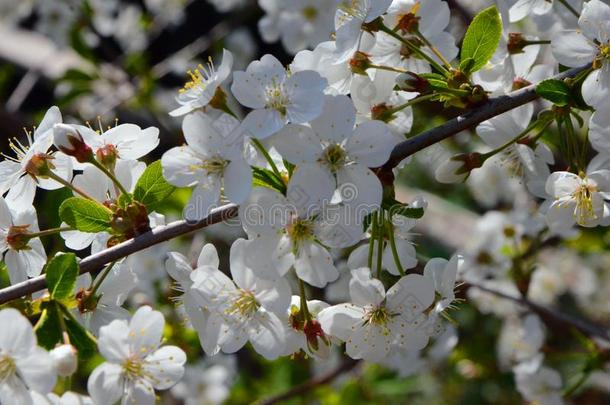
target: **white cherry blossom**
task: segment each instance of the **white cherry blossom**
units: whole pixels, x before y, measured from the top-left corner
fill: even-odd
[[[20,312],[12,308],[8,308],[0,311],[0,323],[5,326],[0,333],[0,401],[6,404],[15,403],[27,405],[33,405],[35,401],[32,391],[44,394],[49,393],[55,385],[57,377],[53,361],[49,353],[37,345],[37,340],[31,324]]]
[[[305,48],[314,47],[329,38],[333,30],[333,16],[339,0],[260,0],[259,4],[267,14],[259,22],[259,29],[266,40],[269,39],[272,43],[279,35],[286,50],[295,53]]]
[[[30,238],[27,233],[35,233],[39,231],[36,210],[32,207],[21,207],[11,206],[0,196],[0,255],[4,255],[4,261],[8,269],[9,279],[12,285],[26,280],[30,277],[38,276],[41,272],[46,262],[47,258],[43,245],[39,238]]]
[[[5,195],[8,202],[18,205],[32,205],[37,187],[48,190],[54,190],[63,187],[63,185],[39,172],[49,169],[59,177],[67,181],[72,178],[72,168],[71,159],[59,152],[53,153],[48,151],[53,144],[53,125],[62,122],[62,117],[58,108],[54,105],[46,113],[39,126],[35,128],[33,135],[27,132],[27,144],[20,143],[16,138],[8,144],[15,156],[2,154],[6,159],[0,162],[0,196]]]
[[[220,350],[218,329],[209,327],[210,309],[201,305],[197,298],[197,292],[192,288],[195,280],[204,280],[208,276],[212,277],[214,273],[219,271],[219,261],[218,254],[213,244],[206,244],[202,249],[197,260],[196,267],[193,268],[186,257],[179,253],[175,252],[168,252],[165,264],[166,269],[170,276],[175,280],[177,284],[174,288],[183,294],[174,298],[178,303],[182,305],[191,324],[198,334],[201,345],[207,355],[211,356],[216,354]]]
[[[200,112],[196,112],[185,117],[183,123],[183,131],[187,144],[179,147],[172,148],[164,154],[161,161],[163,168],[164,177],[172,184],[179,187],[188,187],[195,186],[192,196],[184,211],[185,218],[189,220],[199,220],[208,216],[211,210],[219,205],[222,192],[229,201],[240,204],[247,198],[250,192],[252,180],[251,170],[244,157],[244,140],[239,121],[225,113],[215,120]]]
[[[155,403],[155,390],[169,389],[181,379],[184,373],[184,365],[186,361],[186,354],[176,346],[161,346],[165,321],[161,313],[145,306],[138,309],[129,322],[125,320],[115,320],[100,329],[98,344],[99,351],[106,361],[94,369],[88,380],[87,388],[95,403],[111,404],[120,400],[123,405],[134,403],[145,405]]]
[[[289,125],[273,139],[273,144],[287,160],[301,167],[313,167],[324,175],[325,180],[332,179],[346,203],[356,208],[363,215],[375,209],[381,203],[382,193],[382,186],[380,181],[370,169],[382,166],[388,160],[397,140],[386,124],[379,121],[365,121],[355,127],[356,114],[353,102],[346,96],[326,96],[325,112],[308,126],[302,125]]]
[[[232,279],[218,270],[204,274],[199,272],[193,276],[193,292],[199,301],[200,305],[209,309],[211,313],[207,321],[208,333],[219,336],[218,342],[222,351],[226,353],[233,353],[240,349],[249,341],[257,352],[268,359],[274,359],[280,356],[284,351],[286,336],[285,326],[278,315],[285,312],[290,302],[290,287],[285,279],[272,280],[264,280],[257,277],[248,266],[249,259],[244,248],[245,240],[237,240],[231,247],[230,267]]]
[[[580,175],[564,171],[551,173],[546,183],[546,191],[550,198],[547,202],[546,217],[549,227],[553,230],[563,230],[575,224],[586,227],[594,227],[601,224],[605,225],[610,217],[610,208],[606,200],[610,198],[610,170],[599,170]]]
[[[175,117],[184,115],[207,106],[216,94],[221,85],[229,76],[233,67],[233,54],[224,48],[221,65],[216,69],[210,57],[207,67],[200,64],[195,70],[190,70],[187,72],[191,80],[187,82],[176,99],[181,106],[168,114]]]
[[[330,204],[334,186],[332,179],[326,172],[314,166],[305,166],[297,169],[289,183],[286,198],[278,192],[265,188],[255,188],[249,200],[240,208],[240,220],[249,238],[246,247],[249,257],[249,264],[257,276],[267,279],[275,279],[284,276],[293,266],[299,278],[311,285],[321,287],[337,279],[338,273],[327,247],[348,247],[358,242],[362,235],[362,224],[360,220],[352,216],[355,210],[350,207]]]
[[[335,16],[336,44],[336,63],[342,63],[352,57],[355,52],[359,49],[362,33],[362,25],[371,22],[385,13],[393,0],[342,0],[337,9]]]
[[[448,260],[441,258],[433,258],[429,260],[424,268],[424,277],[432,279],[436,293],[441,297],[436,305],[435,310],[441,312],[450,306],[455,299],[455,293],[454,293],[457,274],[463,271],[461,268],[463,266],[464,260],[461,255],[454,255]]]
[[[388,356],[395,346],[408,350],[420,350],[428,344],[428,335],[422,326],[427,322],[423,313],[434,302],[434,285],[430,279],[414,274],[403,277],[386,292],[380,280],[372,279],[369,268],[352,269],[352,278],[350,282],[350,292],[351,302],[330,307],[321,311],[318,316],[324,332],[346,342],[346,353],[354,359],[363,359],[374,362],[380,362]]]
[[[594,71],[588,75],[582,85],[582,95],[586,103],[596,108],[609,105],[607,96],[610,90],[610,6],[599,0],[591,0],[585,3],[579,19],[579,30],[564,31],[552,39],[552,46],[553,54],[559,63],[569,67],[578,67],[593,62]]]
[[[246,117],[243,122],[243,126],[256,138],[263,139],[279,131],[288,123],[302,124],[317,118],[320,114],[324,106],[323,92],[328,83],[316,71],[306,70],[289,73],[273,55],[265,55],[258,61],[252,62],[245,71],[234,72],[234,79],[231,89],[233,94],[241,104],[253,110]]]

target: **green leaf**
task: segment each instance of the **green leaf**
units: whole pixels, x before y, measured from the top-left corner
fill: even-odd
[[[76,348],[79,354],[79,357],[84,358],[92,356],[97,351],[97,344],[94,337],[79,323],[74,318],[62,304],[58,304],[66,317],[64,321],[70,341]]]
[[[395,206],[391,208],[390,212],[395,215],[399,215],[403,216],[407,218],[418,219],[423,217],[424,213],[424,209],[420,207],[418,208],[413,208],[406,206]]]
[[[461,59],[465,65],[470,65],[468,70],[463,73],[471,73],[480,70],[491,58],[499,45],[502,33],[502,22],[499,13],[495,5],[479,13],[473,20],[466,33],[462,44],[461,55]],[[466,62],[471,58],[474,62]]]
[[[153,211],[156,207],[174,192],[175,187],[168,183],[163,176],[161,162],[157,161],[148,166],[138,181],[134,190],[134,198],[138,201],[146,206],[149,211]]]
[[[57,343],[62,340],[62,331],[61,327],[60,314],[55,301],[50,301],[42,312],[40,317],[34,328],[37,336],[38,344],[48,350],[53,349]]]
[[[546,79],[536,86],[536,93],[541,97],[549,101],[558,106],[565,106],[571,103],[573,99],[572,96],[570,87],[563,81],[554,79]]]
[[[51,298],[57,300],[65,299],[70,297],[76,285],[76,281],[79,271],[79,267],[77,263],[75,254],[71,253],[67,253],[63,254],[58,254],[49,261],[46,267],[46,282]]]
[[[423,217],[424,213],[424,208],[419,207],[417,208],[411,207],[410,208],[408,204],[404,204],[392,198],[386,198],[382,203],[382,207],[393,215],[400,215],[409,218],[418,219]]]
[[[260,186],[270,188],[278,191],[283,194],[285,194],[287,189],[285,184],[283,182],[274,172],[270,170],[252,166],[253,174],[253,186]]]
[[[105,231],[110,227],[111,215],[111,211],[100,204],[96,202],[82,198],[76,197],[72,197],[64,201],[59,208],[60,219],[70,226],[82,232],[95,233]]]
[[[462,59],[459,66],[459,70],[463,72],[470,72],[474,66],[475,65],[475,61],[473,58],[469,57],[469,58]]]

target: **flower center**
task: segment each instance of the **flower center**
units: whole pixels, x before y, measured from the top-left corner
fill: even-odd
[[[381,327],[385,327],[389,321],[391,317],[391,315],[385,306],[377,306],[368,311],[365,316],[365,324],[369,324]]]
[[[315,21],[318,15],[318,10],[313,6],[308,6],[304,8],[303,7],[302,13],[304,17],[307,21]]]
[[[11,376],[16,372],[16,366],[14,360],[9,356],[5,354],[0,359],[0,381],[4,381]]]
[[[282,84],[274,80],[270,86],[266,88],[265,92],[266,102],[266,107],[268,108],[277,110],[283,117],[286,113],[286,107],[289,103],[289,99],[285,92]]]
[[[392,316],[392,315],[383,304],[369,310],[364,316],[364,320],[363,327],[372,326],[380,329],[384,335],[388,335],[390,332],[388,325]]]
[[[599,49],[600,49],[599,53],[602,58],[606,60],[610,60],[610,42],[607,43],[603,45],[601,45]]]
[[[50,175],[52,171],[55,167],[51,161],[55,158],[49,154],[43,153],[37,153],[30,158],[25,165],[25,172],[33,177],[42,177],[44,178]]]
[[[201,162],[203,163],[196,165],[192,165],[191,168],[193,170],[197,170],[201,169],[205,170],[209,174],[222,174],[228,165],[229,165],[230,161],[226,160],[219,156],[216,156]]]
[[[310,220],[297,218],[296,220],[291,223],[287,226],[286,231],[288,235],[291,239],[296,250],[300,242],[312,238],[313,234],[313,224]]]
[[[179,93],[183,93],[190,90],[194,88],[200,88],[201,90],[205,89],[207,85],[210,80],[215,74],[215,68],[211,58],[208,59],[207,67],[201,64],[199,64],[195,70],[188,70],[187,73],[191,80],[186,82],[183,88],[179,90]]]
[[[494,263],[494,260],[490,253],[486,251],[480,251],[478,255],[476,257],[476,262],[481,265],[490,265]]]
[[[346,164],[347,160],[347,155],[343,147],[337,144],[334,144],[327,147],[324,152],[324,158],[325,162],[333,172],[337,170]]]
[[[339,10],[343,11],[346,15],[354,18],[365,19],[366,13],[361,4],[361,0],[346,0],[341,3],[338,7]]]
[[[30,238],[28,234],[28,229],[29,225],[20,225],[18,226],[12,226],[9,228],[6,240],[8,244],[12,250],[29,250],[31,249],[28,245]]]
[[[241,315],[245,317],[251,317],[256,313],[260,306],[256,299],[254,295],[251,291],[239,290],[236,298],[234,299],[232,304],[227,311],[230,314],[237,314]]]
[[[589,219],[596,219],[597,217],[594,211],[592,197],[593,193],[597,191],[597,187],[593,184],[589,184],[585,182],[578,187],[572,194],[572,198],[576,201],[576,213],[578,222],[583,222]]]
[[[127,378],[131,380],[136,380],[141,378],[144,376],[143,361],[135,356],[132,356],[126,360],[123,364],[123,370]]]

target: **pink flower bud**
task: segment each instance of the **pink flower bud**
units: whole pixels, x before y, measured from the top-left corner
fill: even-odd
[[[78,162],[83,163],[91,161],[94,157],[92,149],[87,145],[76,128],[70,125],[64,124],[55,124],[53,129],[54,139],[54,144],[59,150],[67,155],[75,157]]]

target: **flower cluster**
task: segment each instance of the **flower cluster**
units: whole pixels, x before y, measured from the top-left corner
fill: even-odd
[[[201,348],[209,357],[235,353],[248,344],[265,359],[302,355],[326,361],[341,347],[348,357],[386,366],[405,376],[417,372],[445,358],[458,342],[452,316],[462,295],[482,311],[501,317],[503,326],[498,341],[499,367],[514,372],[517,389],[528,401],[561,403],[562,375],[545,364],[545,318],[529,313],[525,304],[555,306],[560,295],[572,294],[579,305],[596,294],[570,284],[574,269],[552,271],[562,260],[545,260],[542,251],[610,222],[610,6],[599,0],[588,0],[579,12],[566,2],[521,0],[480,11],[457,41],[448,2],[405,0],[259,0],[265,14],[258,24],[265,41],[280,41],[295,56],[287,67],[270,53],[239,70],[236,55],[224,48],[220,65],[210,61],[191,70],[168,115],[181,126],[184,142],[159,152],[160,160],[147,164],[160,143],[160,130],[127,123],[95,128],[63,119],[58,107],[51,107],[35,129],[9,143],[13,153],[0,160],[0,253],[13,289],[44,273],[45,290],[22,300],[29,319],[13,308],[0,310],[0,323],[12,326],[0,332],[0,403],[154,403],[158,391],[168,390],[185,401],[211,397],[223,401],[235,366],[187,366],[188,347],[162,344],[166,318],[150,306],[160,296],[173,301],[183,323],[196,331]],[[421,173],[444,183],[465,182],[473,201],[487,208],[511,207],[488,212],[446,245],[460,252],[429,258],[423,254],[447,250],[429,248],[427,236],[446,242],[452,236],[445,230],[421,237],[414,230],[435,232],[428,219],[439,207],[427,197],[403,198],[399,174]],[[238,222],[228,238],[228,261],[215,244],[195,239],[189,254],[181,253],[179,245],[143,249],[210,224],[229,210]],[[71,377],[78,368],[77,359],[98,351],[104,359],[88,377],[88,397],[67,391],[60,400],[53,392],[57,378]],[[63,189],[65,197],[58,209],[59,226],[41,230],[38,223],[49,224],[33,206],[43,193]],[[426,115],[437,109],[480,112],[457,118],[422,135],[412,133],[431,126]],[[461,130],[464,120],[474,122],[472,138],[461,137],[434,156],[419,151]],[[179,188],[183,220],[165,226],[164,207]],[[41,239],[60,234],[67,250],[48,258]],[[591,358],[583,374],[601,365],[607,352],[591,342]],[[219,386],[212,392],[179,382],[185,374],[187,380],[203,379]],[[541,23],[528,27],[519,22],[549,17],[562,4],[551,27]],[[114,26],[101,17],[95,25],[110,36]],[[212,2],[225,11],[244,2]],[[457,282],[464,281],[468,292],[455,293]],[[81,260],[68,250],[91,253]],[[553,77],[560,66],[574,69]],[[175,283],[167,289],[167,274]],[[537,105],[525,102],[541,98]]]

